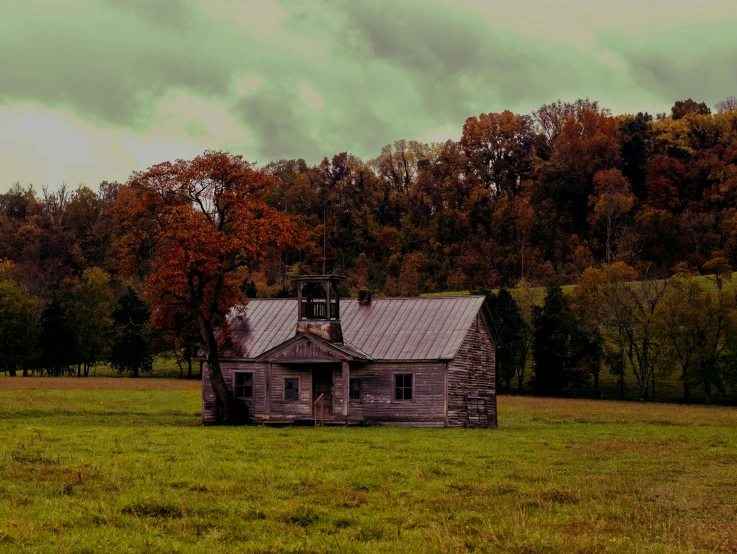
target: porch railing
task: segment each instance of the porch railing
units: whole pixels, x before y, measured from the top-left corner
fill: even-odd
[[[324,426],[324,404],[323,400],[324,396],[323,392],[313,403],[313,416],[315,423],[315,427],[320,427]],[[319,419],[318,416],[318,402],[319,404]]]
[[[303,300],[301,313],[303,319],[314,319],[319,320],[336,319],[334,320],[340,319],[339,314],[339,304],[330,302],[330,318],[327,317],[327,304],[323,302],[307,301]]]

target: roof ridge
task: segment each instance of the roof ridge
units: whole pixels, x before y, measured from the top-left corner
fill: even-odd
[[[380,300],[420,300],[443,299],[457,299],[480,298],[485,298],[485,295],[444,295],[426,296],[404,297],[373,297],[371,301]],[[247,302],[258,300],[297,300],[297,297],[288,297],[284,298],[272,297],[258,297],[256,298],[249,298]],[[340,300],[358,300],[358,298],[349,296],[341,296]]]

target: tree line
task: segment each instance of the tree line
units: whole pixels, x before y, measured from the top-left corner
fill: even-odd
[[[657,279],[642,275],[622,261],[585,270],[570,294],[564,294],[561,287],[550,283],[541,304],[539,290],[522,281],[515,289],[503,289],[486,294],[503,347],[498,352],[497,368],[498,384],[501,391],[557,396],[579,393],[584,386],[593,384],[594,396],[601,396],[600,373],[604,370],[616,378],[620,400],[625,398],[625,382],[628,376],[635,382],[639,398],[644,401],[656,396],[656,383],[677,380],[682,387],[682,399],[687,402],[695,401],[694,390],[698,390],[705,404],[711,403],[716,394],[726,395],[737,391],[737,303],[731,290],[732,268],[723,257],[705,263],[700,278],[684,264],[677,265],[671,278]]]
[[[203,338],[197,327],[216,323],[196,320],[191,310],[160,309],[146,289],[146,280],[155,270],[154,242],[175,240],[155,232],[157,217],[192,219],[182,206],[213,199],[193,189],[166,189],[166,206],[145,195],[142,186],[167,179],[194,178],[200,170],[227,188],[239,181],[222,168],[261,183],[262,204],[246,219],[262,228],[281,220],[272,242],[243,228],[250,242],[237,244],[227,226],[217,231],[248,255],[237,260],[202,256],[219,267],[233,267],[239,295],[291,296],[290,276],[306,272],[333,272],[347,275],[346,294],[365,289],[379,295],[410,295],[442,291],[510,289],[527,325],[523,347],[526,367],[549,348],[559,348],[561,360],[546,379],[535,369],[531,383],[516,374],[519,385],[557,395],[584,378],[596,358],[637,371],[652,387],[652,360],[674,355],[675,348],[658,339],[658,353],[634,340],[634,327],[617,326],[603,308],[609,299],[602,284],[590,298],[601,311],[573,309],[572,298],[550,294],[542,307],[524,307],[518,296],[527,288],[610,278],[611,268],[626,267],[632,283],[669,283],[668,294],[689,274],[704,270],[712,259],[733,266],[737,263],[737,101],[730,97],[712,109],[692,100],[675,102],[670,114],[613,115],[595,101],[553,102],[530,114],[490,113],[468,118],[458,141],[431,144],[401,140],[384,147],[375,159],[364,161],[344,151],[313,166],[300,159],[274,161],[260,168],[205,155],[198,163],[171,162],[132,176],[126,184],[102,182],[96,192],[85,186],[42,189],[17,184],[0,197],[0,362],[5,370],[83,374],[102,360],[133,374],[150,370],[152,357],[163,351],[176,351],[189,360]],[[224,218],[217,205],[197,208],[211,224]],[[126,341],[135,342],[142,359],[120,360]],[[218,248],[193,232],[185,239],[203,251]],[[705,361],[684,361],[690,375],[702,371]],[[283,233],[285,222],[300,220],[301,230]],[[131,202],[151,210],[136,218]],[[609,346],[620,340],[619,362]]]

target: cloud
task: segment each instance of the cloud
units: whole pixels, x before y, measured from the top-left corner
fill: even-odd
[[[299,157],[315,160],[329,153],[322,148],[317,139],[309,134],[310,122],[305,115],[305,110],[296,89],[292,90],[274,85],[250,94],[238,101],[235,111],[259,140],[257,147],[260,157],[259,162],[265,164],[272,160],[288,157],[295,157],[295,153],[299,152]]]
[[[382,146],[402,138],[419,140],[457,138],[467,116],[506,109],[525,113],[549,101],[591,97],[617,112],[666,111],[675,100],[690,97],[712,103],[737,91],[737,14],[724,9],[724,0],[705,0],[698,6],[687,0],[622,0],[617,4],[583,0],[524,0],[504,4],[482,0],[284,0],[64,0],[4,0],[0,29],[0,111],[11,126],[0,127],[2,144],[22,144],[44,168],[27,168],[28,173],[50,185],[117,178],[170,157],[187,157],[198,150],[225,148],[262,163],[281,157],[302,157],[312,164],[343,150],[368,160],[378,154]],[[15,146],[0,151],[0,190],[23,178],[15,158],[23,157]],[[46,120],[55,137],[69,134],[60,159],[42,125]],[[76,144],[79,156],[67,148]]]
[[[3,77],[0,87],[0,103],[9,104],[28,100],[55,107],[66,107],[86,118],[94,119],[100,123],[133,127],[146,124],[151,108],[160,97],[172,88],[184,88],[204,95],[225,93],[230,82],[232,68],[218,53],[225,45],[208,45],[202,38],[208,20],[201,17],[198,25],[173,28],[170,22],[162,23],[163,15],[152,9],[142,18],[144,3],[137,1],[121,10],[109,4],[124,6],[123,2],[95,3],[78,3],[77,9],[63,7],[58,3],[44,3],[43,7],[11,0],[19,8],[13,9],[14,18],[4,18],[0,24],[0,65]],[[184,18],[184,3],[168,1],[181,7],[172,11],[175,20]]]
[[[651,94],[668,104],[691,97],[698,101],[705,101],[710,105],[737,91],[737,34],[733,33],[737,22],[737,14],[712,23],[706,28],[699,26],[681,24],[673,28],[654,30],[645,35],[637,34],[614,36],[610,34],[601,41],[624,60],[634,83],[643,91]]]

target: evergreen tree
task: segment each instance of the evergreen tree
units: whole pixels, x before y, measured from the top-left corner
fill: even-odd
[[[515,300],[506,288],[501,288],[498,293],[487,293],[487,299],[497,331],[501,345],[497,352],[497,379],[499,384],[506,383],[506,391],[511,393],[511,382],[517,371],[517,367],[520,362],[520,337],[522,329],[525,324]]]
[[[566,315],[567,303],[559,286],[550,286],[547,290],[543,307],[536,309],[533,352],[534,365],[533,386],[535,393],[546,396],[558,396],[562,392],[565,361],[566,361],[568,332],[566,322]]]
[[[59,376],[70,373],[75,362],[74,351],[74,333],[58,297],[55,297],[44,311],[41,317],[41,366],[46,369],[48,375]]]
[[[139,377],[141,373],[151,372],[154,352],[153,345],[153,330],[149,322],[150,312],[147,306],[133,289],[128,287],[127,292],[120,298],[118,307],[113,314],[114,325],[115,329],[110,352],[110,363],[119,373],[130,372],[133,377]]]

